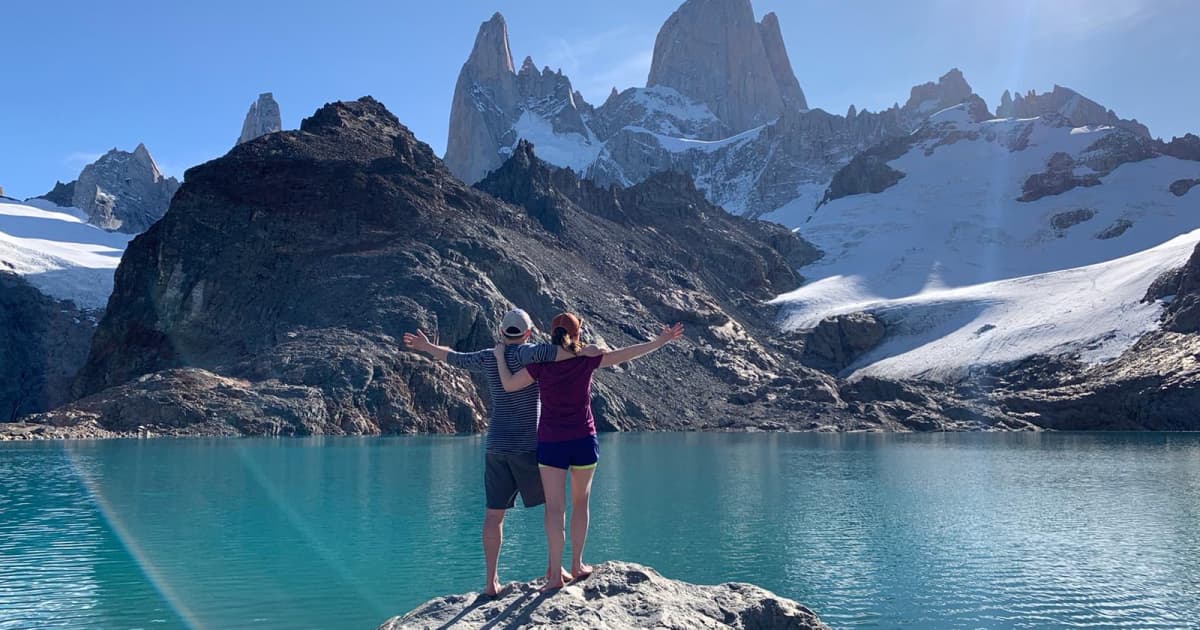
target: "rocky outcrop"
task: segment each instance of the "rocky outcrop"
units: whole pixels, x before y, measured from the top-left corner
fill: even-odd
[[[976,96],[958,68],[953,68],[935,82],[929,82],[913,87],[903,109],[913,114],[921,113],[931,114],[946,108],[960,104]]]
[[[1169,187],[1170,192],[1176,196],[1182,196],[1186,194],[1194,187],[1200,185],[1200,179],[1180,179],[1171,183]]]
[[[726,126],[729,133],[737,133],[772,121],[784,111],[787,103],[807,108],[784,49],[777,19],[772,15],[761,25],[755,22],[750,0],[686,0],[663,24],[656,38],[647,87],[662,86],[669,87],[698,103],[706,105]]]
[[[1195,161],[1200,161],[1200,136],[1189,133],[1181,137],[1173,137],[1169,143],[1162,143],[1161,150],[1162,154],[1181,159]]]
[[[1046,357],[1034,357],[1027,360],[1018,368],[989,383],[992,400],[1009,414],[1020,416],[1041,427],[1058,430],[1200,430],[1200,361],[1200,335],[1156,331],[1146,335],[1116,359],[1096,366],[1058,360],[1054,370],[1043,370],[1042,365],[1057,361]]]
[[[0,422],[9,422],[27,414],[46,410],[69,400],[71,383],[80,367],[84,364],[95,325],[96,313],[80,310],[73,302],[56,300],[42,293],[15,274],[0,271]]]
[[[57,180],[52,190],[40,196],[41,199],[45,199],[61,207],[70,207],[74,202],[75,181],[64,183]]]
[[[1166,286],[1156,288],[1162,297],[1173,296],[1163,312],[1162,326],[1163,330],[1178,333],[1200,333],[1200,246],[1198,246],[1184,266],[1165,279]]]
[[[1090,220],[1095,217],[1096,211],[1090,208],[1076,208],[1056,213],[1050,217],[1050,225],[1055,231],[1056,235],[1063,236],[1068,229],[1074,226]]]
[[[1066,153],[1059,152],[1051,155],[1047,163],[1046,171],[1028,176],[1022,188],[1022,193],[1017,200],[1027,202],[1036,200],[1046,196],[1057,195],[1080,186],[1096,186],[1101,184],[1100,176],[1093,174],[1075,175],[1076,164],[1074,158]]]
[[[997,117],[1010,118],[1054,117],[1073,127],[1109,125],[1119,127],[1148,140],[1150,136],[1149,130],[1137,121],[1121,119],[1111,110],[1069,88],[1055,85],[1051,92],[1038,94],[1031,89],[1023,95],[1019,92],[1012,98],[1006,90],[996,113]]]
[[[256,101],[252,103],[244,120],[241,132],[236,144],[240,144],[270,133],[279,132],[282,128],[282,124],[279,106],[273,97],[273,93],[267,92],[259,95]]]
[[[856,194],[879,193],[898,183],[906,174],[889,166],[888,162],[897,159],[909,150],[917,140],[914,136],[891,138],[861,152],[835,173],[820,203],[824,204],[837,199]]]
[[[750,584],[728,583],[715,586],[701,586],[666,578],[651,568],[631,563],[613,561],[597,565],[592,576],[548,595],[540,594],[534,584],[513,583],[496,599],[485,599],[474,593],[436,598],[399,617],[391,618],[379,630],[398,630],[436,628],[491,628],[500,624],[507,628],[522,629],[548,628],[611,629],[657,628],[682,630],[699,628],[782,629],[827,629],[814,612],[797,603]]]
[[[806,341],[802,361],[809,366],[836,374],[852,364],[856,359],[877,345],[886,335],[886,326],[873,315],[868,313],[851,313],[843,315],[825,318],[814,328],[806,333]]]
[[[48,194],[57,196],[52,201],[61,206],[73,206],[87,213],[90,223],[107,230],[136,234],[145,230],[163,215],[180,183],[175,178],[163,176],[144,144],[139,144],[132,153],[113,149],[83,169],[78,179],[70,184],[72,196],[70,203],[64,204],[57,200],[65,190],[58,185]]]

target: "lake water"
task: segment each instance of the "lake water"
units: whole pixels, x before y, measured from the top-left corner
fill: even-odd
[[[700,583],[747,580],[802,602],[838,628],[1195,627],[1200,623],[1200,434],[998,434],[854,435],[775,434],[630,434],[602,436],[587,560],[623,559],[651,565],[667,576]],[[482,440],[477,437],[169,440],[0,444],[0,628],[370,628],[435,596],[481,588]],[[541,510],[515,510],[508,515],[501,579],[533,579],[545,566]]]

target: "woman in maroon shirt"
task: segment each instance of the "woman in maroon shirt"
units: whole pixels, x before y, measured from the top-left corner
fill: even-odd
[[[561,561],[565,544],[564,535],[566,480],[569,470],[571,477],[572,496],[571,539],[572,559],[571,578],[576,581],[590,574],[592,568],[581,561],[588,528],[591,483],[598,460],[598,444],[590,405],[592,374],[597,368],[615,365],[635,359],[660,348],[683,335],[682,323],[669,327],[664,326],[659,336],[653,341],[607,352],[600,356],[571,359],[556,363],[532,364],[513,375],[503,360],[497,360],[500,376],[506,391],[517,391],[537,381],[542,406],[538,429],[537,458],[546,500],[544,519],[551,566]],[[582,348],[580,319],[571,313],[561,313],[551,322],[552,342],[572,352]],[[544,590],[561,588],[563,583],[560,577],[545,584]],[[497,345],[497,353],[503,353],[503,347]]]

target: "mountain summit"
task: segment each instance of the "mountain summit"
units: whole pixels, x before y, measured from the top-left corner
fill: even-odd
[[[666,86],[706,106],[735,133],[770,122],[788,108],[807,109],[805,98],[790,65],[776,16],[770,13],[756,24],[750,0],[688,0],[667,19],[657,35],[647,87]]]
[[[269,133],[280,131],[282,126],[279,104],[274,100],[272,92],[261,93],[257,99],[251,106],[244,120],[243,126],[237,144],[240,144]]]

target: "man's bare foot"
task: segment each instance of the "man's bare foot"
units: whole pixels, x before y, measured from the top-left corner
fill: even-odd
[[[493,583],[485,588],[482,595],[489,597],[496,597],[500,593],[502,589],[501,585],[498,581],[493,581]]]
[[[594,568],[589,565],[581,564],[580,565],[573,567],[571,574],[572,581],[580,580],[585,578],[592,574]]]

